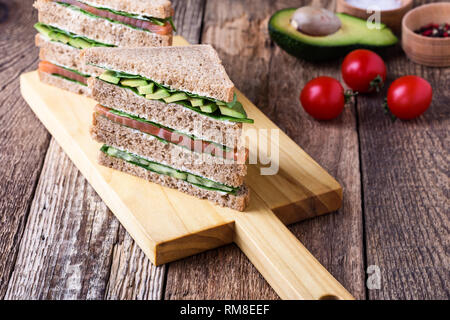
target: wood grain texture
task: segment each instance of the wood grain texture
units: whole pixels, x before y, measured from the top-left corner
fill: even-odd
[[[123,227],[121,226],[119,232],[119,238],[114,247],[111,269],[106,292],[104,299],[123,300],[160,300],[163,296],[164,285],[166,270],[166,265],[158,266],[154,266]]]
[[[199,43],[201,32],[202,31],[203,17],[205,6],[207,0],[175,0],[171,2],[175,10],[174,21],[175,25],[177,29],[176,34],[181,35],[191,44],[195,44]]]
[[[122,226],[119,230],[119,240],[114,249],[113,261],[105,298],[110,299],[162,299],[164,296],[164,289],[167,266],[165,265],[157,267],[151,264],[144,253],[126,231]],[[174,22],[177,29],[177,34],[181,34],[191,43],[198,43],[201,29],[205,0],[172,0],[175,11]]]
[[[358,106],[364,191],[367,264],[378,266],[381,272],[381,288],[377,290],[369,290],[369,298],[374,299],[450,299],[449,244],[449,164],[450,90],[450,68],[427,68],[405,60],[403,53],[399,49],[385,56],[389,67],[388,83],[405,74],[413,74],[421,76],[429,81],[433,88],[433,101],[429,110],[417,119],[409,121],[398,120],[394,122],[382,112],[382,97],[368,97],[358,98]]]
[[[92,203],[102,203],[100,199],[60,148],[52,147],[48,151],[47,159],[41,181],[47,181],[46,189],[40,188],[33,205],[33,218],[27,227],[27,231],[23,241],[26,245],[22,248],[20,259],[17,264],[7,297],[11,299],[24,298],[55,298],[98,299],[102,298],[143,299],[159,299],[162,295],[165,267],[154,267],[122,227],[119,228],[117,220],[113,217],[104,204],[102,210]],[[53,232],[46,240],[47,247],[57,246],[59,240],[58,233],[63,232],[64,236],[73,239],[79,230],[67,228],[66,223],[77,223],[83,226],[83,231],[87,233],[91,228],[89,219],[96,221],[96,228],[111,225],[104,236],[115,241],[99,241],[92,243],[93,247],[86,248],[87,244],[82,243],[59,247],[60,256],[69,261],[77,261],[84,265],[98,257],[98,252],[111,254],[105,256],[94,270],[98,272],[96,276],[90,270],[70,264],[58,274],[49,276],[54,265],[56,257],[45,256],[46,251],[40,250],[41,243],[37,240],[42,231],[36,225],[51,224]],[[189,27],[201,22],[203,1],[179,1],[174,3],[178,11],[174,22],[182,27],[178,31],[195,38],[195,30],[201,26]],[[54,201],[63,203],[75,212],[79,221],[61,220],[65,212],[57,203],[52,210],[46,209],[47,219],[43,220],[38,210],[45,210],[38,205],[43,201]],[[83,199],[67,196],[53,197],[67,190],[72,190],[79,184],[85,186]],[[74,179],[63,179],[57,190],[51,188],[51,182],[67,173],[78,176]],[[26,1],[30,3],[14,3],[14,10],[18,12],[26,7],[31,11],[31,1]],[[34,31],[30,31],[30,39],[27,39],[26,48],[34,48]],[[15,251],[9,250],[8,243],[2,241],[6,252],[12,255]],[[31,270],[36,273],[36,278],[28,278],[27,273]],[[1,229],[11,236],[15,235],[11,229]],[[13,267],[14,259],[2,259]],[[75,274],[65,281],[73,268]],[[58,162],[60,158],[64,159],[63,166]],[[88,217],[80,218],[80,212]],[[42,129],[45,134],[48,144],[48,134]],[[23,23],[32,29],[30,23]],[[23,19],[31,19],[26,14]],[[18,214],[9,216],[19,218]],[[42,153],[41,162],[46,153]],[[49,196],[47,188],[52,190]],[[9,276],[10,270],[4,273]],[[14,88],[18,93],[18,85]],[[32,160],[40,160],[37,156]],[[16,191],[15,196],[21,196]],[[13,244],[18,248],[18,242]],[[25,109],[29,112],[28,105]],[[5,48],[7,43],[3,42]]]
[[[177,12],[175,16],[180,33],[193,42],[202,38],[220,47],[220,54],[228,65],[235,65],[241,68],[227,68],[239,88],[338,180],[344,187],[344,206],[338,213],[298,224],[291,228],[311,252],[358,298],[365,297],[361,236],[360,197],[359,164],[353,153],[358,150],[355,131],[361,135],[361,166],[364,190],[367,264],[380,266],[382,274],[382,290],[368,290],[368,299],[397,298],[449,298],[448,228],[448,90],[448,70],[418,67],[407,61],[400,51],[387,54],[388,69],[394,71],[389,80],[405,73],[417,73],[431,81],[435,90],[433,106],[422,118],[406,123],[398,121],[393,124],[379,112],[380,97],[358,97],[358,126],[353,126],[355,110],[349,108],[340,120],[329,123],[317,123],[311,120],[299,109],[297,94],[306,81],[319,74],[337,75],[336,64],[314,65],[298,61],[273,46],[265,33],[268,16],[280,7],[302,5],[305,1],[282,1],[269,7],[269,1],[244,1],[241,9],[236,1],[223,1],[219,11],[213,8],[222,1],[209,0],[205,24],[198,21],[203,15],[203,1],[173,1]],[[0,193],[0,297],[4,297],[14,265],[29,209],[49,141],[49,135],[19,96],[17,79],[21,72],[35,68],[38,55],[33,43],[34,33],[30,21],[35,21],[36,14],[31,7],[33,0],[9,0],[0,2],[0,155],[2,161]],[[164,268],[169,268],[166,298],[278,298],[235,245],[215,250],[164,267],[154,268],[120,226],[112,249],[111,274],[102,287],[106,298],[157,298],[162,296]],[[26,280],[18,273],[26,268],[24,261],[32,262],[43,257],[33,257],[21,247],[21,262],[16,270],[7,295],[12,298],[43,295],[75,297],[77,289],[70,291],[61,274],[55,276],[56,282],[23,289]],[[95,201],[81,178],[75,174],[71,165],[65,164],[71,178],[61,184],[70,191],[75,180],[80,182],[91,201]],[[97,287],[83,285],[83,295],[101,296],[98,281],[86,274]],[[90,207],[89,203],[75,204],[59,191],[56,201],[64,201],[73,208]],[[40,231],[37,227],[32,231],[28,231],[23,243],[33,244]],[[53,146],[47,158],[54,159],[58,152]],[[316,4],[332,6],[334,1],[321,0]],[[234,16],[230,12],[227,3],[239,9]],[[297,79],[285,79],[284,75],[298,73]],[[39,226],[37,217],[27,228]],[[416,1],[415,5],[432,2],[426,0]],[[50,262],[45,262],[43,269],[50,270]],[[57,240],[54,235],[43,242]],[[57,175],[69,177],[58,169]],[[223,25],[226,29],[211,33]],[[64,287],[59,295],[57,284]],[[296,95],[284,97],[286,91]],[[35,200],[45,197],[36,193]],[[95,255],[102,249],[92,249]],[[69,248],[78,248],[73,242]],[[47,249],[55,245],[46,243]]]
[[[92,140],[88,130],[92,123],[95,101],[39,82],[37,71],[21,75],[21,93],[28,104],[81,172],[146,254],[152,263],[159,265],[233,242],[233,221],[243,214],[229,209],[223,210],[207,201],[203,201],[172,189],[162,187],[119,171],[100,166],[97,162],[100,144]],[[250,170],[247,179],[248,186],[251,190],[250,202],[262,201],[265,206],[280,216],[282,221],[298,221],[305,217],[309,217],[327,213],[340,207],[342,200],[342,190],[339,184],[298,146],[283,133],[279,133],[274,140],[271,134],[268,138],[273,148],[277,148],[277,156],[271,160],[277,163],[278,170],[270,175],[265,175],[257,170]],[[241,93],[237,91],[237,96],[251,118],[255,119],[255,124],[246,126],[245,130],[259,131],[259,138],[249,138],[250,151],[259,154],[264,130],[275,130],[279,132],[278,128]],[[182,38],[174,37],[174,44],[180,45],[187,42]],[[284,208],[291,208],[289,218],[286,218]],[[276,235],[266,234],[268,238]]]
[[[15,267],[8,288],[5,299],[98,299],[103,297],[110,267],[113,245],[117,236],[119,224],[61,148],[52,139],[45,161],[44,167],[31,208]]]
[[[295,225],[291,230],[332,274],[357,298],[365,297],[362,240],[362,220],[360,190],[358,148],[354,110],[349,108],[341,119],[325,124],[312,120],[301,110],[297,95],[306,82],[315,76],[334,70],[332,64],[318,65],[310,64],[296,60],[272,45],[267,33],[267,23],[271,14],[278,9],[300,5],[299,1],[278,1],[275,5],[270,1],[216,1],[208,0],[206,10],[202,42],[212,44],[216,47],[228,73],[238,88],[296,142],[308,151],[311,156],[328,170],[344,186],[344,200],[343,209],[335,216],[326,216]],[[166,290],[166,299],[272,299],[278,297],[243,255],[233,246],[218,251],[208,252],[196,257],[173,263],[169,266]],[[196,270],[186,276],[185,270]],[[338,75],[337,69],[330,75]],[[333,7],[334,1],[327,4]],[[227,10],[231,5],[234,10]],[[247,10],[252,7],[258,10]]]
[[[237,214],[231,211],[222,212],[227,216],[235,220],[235,232],[234,241],[265,279],[282,299],[293,300],[310,300],[333,299],[352,300],[354,299],[344,287],[322,266],[277,217],[257,194],[254,194],[245,214]]]
[[[32,0],[12,0],[1,3],[0,15],[0,160],[2,164],[0,168],[1,181],[0,186],[0,298],[4,297],[10,276],[15,264],[18,248],[23,232],[31,202],[34,193],[50,138],[47,132],[20,96],[19,89],[19,77],[21,73],[35,68],[37,63],[37,51],[34,47],[33,26],[28,22],[36,19],[36,13],[31,9]]]

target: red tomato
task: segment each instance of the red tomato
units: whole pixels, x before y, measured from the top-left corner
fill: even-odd
[[[333,119],[340,115],[344,109],[345,101],[344,89],[340,83],[334,78],[323,76],[314,79],[308,82],[301,92],[300,99],[302,105],[306,112],[314,118],[318,120],[328,120]]]
[[[424,113],[430,106],[432,99],[432,87],[427,81],[420,77],[411,75],[399,78],[392,83],[388,90],[387,99],[387,103],[388,107],[393,114],[400,119],[407,120],[415,118]]]
[[[358,92],[365,93],[375,90],[378,92],[383,85],[386,78],[386,67],[384,62],[380,56],[369,50],[360,49],[350,52],[344,59],[341,69],[342,75],[345,82],[351,89]]]

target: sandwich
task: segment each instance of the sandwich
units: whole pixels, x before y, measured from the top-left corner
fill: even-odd
[[[87,85],[87,80],[92,76],[97,76],[101,74],[101,70],[94,67],[84,66],[79,62],[80,50],[93,47],[138,47],[171,46],[174,28],[172,17],[174,12],[169,0],[142,0],[138,1],[126,0],[37,0],[33,5],[39,10],[39,21],[35,26],[38,32],[35,39],[36,44],[40,49],[40,55],[39,74],[41,81],[79,94],[91,95]]]
[[[237,100],[233,84],[222,65],[217,53],[210,45],[195,45],[183,47],[139,48],[93,48],[82,51],[81,57],[86,66],[104,69],[99,77],[93,77],[88,81],[93,97],[98,103],[95,109],[91,134],[94,139],[102,144],[98,163],[186,193],[243,212],[249,200],[249,191],[244,182],[247,171],[246,161],[249,153],[241,141],[242,123],[251,123],[241,103]]]

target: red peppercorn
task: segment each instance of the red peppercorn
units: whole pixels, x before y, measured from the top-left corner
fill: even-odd
[[[444,23],[438,24],[434,23],[430,23],[414,31],[417,33],[424,36],[431,37],[439,38],[440,37],[445,37],[445,38],[449,37],[450,30],[450,26],[449,23]]]

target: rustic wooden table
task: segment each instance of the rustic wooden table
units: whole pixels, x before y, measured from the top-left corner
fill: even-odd
[[[417,74],[430,81],[434,89],[433,105],[424,116],[414,121],[393,123],[382,111],[382,96],[358,97],[339,119],[324,123],[314,121],[303,112],[298,101],[299,91],[309,79],[321,75],[340,77],[338,62],[313,64],[295,59],[274,46],[267,35],[267,22],[272,13],[281,8],[299,6],[309,1],[231,0],[179,0],[174,2],[178,32],[192,43],[211,43],[216,47],[232,80],[251,100],[339,181],[344,186],[344,201],[342,209],[334,213],[291,226],[293,232],[331,273],[358,299],[449,299],[449,162],[450,68],[426,68],[408,61],[399,47],[386,53],[390,81],[404,74]],[[277,299],[275,293],[241,252],[232,245],[159,267],[153,266],[35,116],[19,94],[19,74],[37,68],[38,51],[34,46],[34,24],[38,14],[32,7],[33,0],[0,0],[0,213],[0,298],[8,299]],[[366,287],[366,279],[380,271],[380,288]],[[322,1],[326,6],[333,7],[333,1]],[[416,5],[429,1],[415,1]]]

